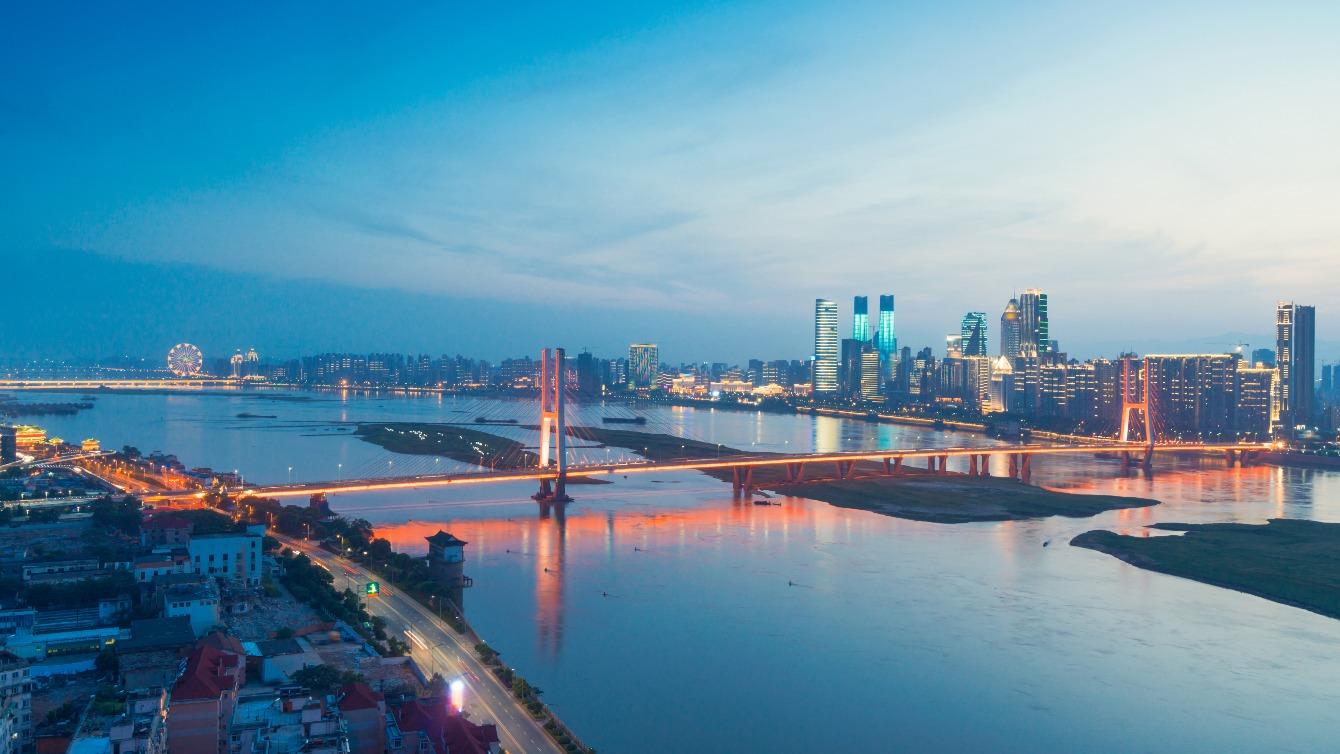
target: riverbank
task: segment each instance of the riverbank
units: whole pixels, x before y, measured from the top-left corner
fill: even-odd
[[[1173,523],[1153,524],[1152,529],[1186,532],[1179,536],[1136,537],[1102,530],[1084,532],[1070,541],[1072,545],[1106,553],[1137,567],[1238,591],[1336,618],[1340,616],[1340,524],[1294,519],[1271,519],[1265,524],[1191,524]]]

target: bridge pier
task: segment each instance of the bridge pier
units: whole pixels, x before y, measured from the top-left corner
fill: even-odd
[[[842,461],[840,460],[835,463],[838,479],[847,479],[850,477],[855,461]]]
[[[887,476],[892,476],[901,473],[902,462],[903,460],[901,456],[897,457],[891,458],[887,457],[883,459],[885,474]]]
[[[797,483],[803,480],[805,466],[803,462],[801,463],[790,463],[786,464],[786,481],[789,483]]]
[[[969,459],[968,476],[973,477],[979,476],[979,467],[978,456],[975,454],[970,454]]]
[[[740,499],[744,497],[752,497],[753,486],[752,482],[753,466],[743,467],[732,467],[732,491],[734,499]]]
[[[1225,451],[1225,455],[1228,467],[1231,468],[1237,465],[1241,465],[1241,460],[1239,452],[1232,449]]]
[[[941,455],[939,465],[939,473],[943,475],[948,473],[947,465],[948,461],[948,455]]]
[[[991,477],[990,464],[990,454],[983,454],[979,457],[981,458],[980,476],[987,477]]]
[[[1020,481],[1027,483],[1031,482],[1031,466],[1032,454],[1022,454],[1022,460],[1020,464]]]

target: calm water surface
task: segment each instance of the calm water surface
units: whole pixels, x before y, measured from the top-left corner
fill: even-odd
[[[789,497],[769,507],[731,501],[728,486],[696,473],[637,476],[572,490],[578,499],[562,517],[540,518],[526,485],[336,496],[335,510],[371,520],[400,548],[422,553],[425,537],[443,527],[468,541],[466,611],[478,630],[536,685],[572,726],[604,752],[721,751],[1313,751],[1334,749],[1340,727],[1340,622],[1245,595],[1136,569],[1103,554],[1067,546],[1072,535],[1098,527],[1139,534],[1153,521],[1261,521],[1275,516],[1340,522],[1340,474],[1266,467],[1229,470],[1215,460],[1166,460],[1153,480],[1121,475],[1111,460],[1067,458],[1037,461],[1034,482],[1058,488],[1157,498],[1163,505],[1088,518],[959,525],[921,524]],[[349,436],[348,421],[466,421],[484,412],[532,421],[533,404],[456,399],[311,395],[292,400],[245,393],[230,396],[106,395],[91,412],[40,420],[56,435],[174,452],[188,465],[240,470],[256,483],[414,472],[461,467],[453,462],[387,453]],[[646,431],[677,431],[692,438],[767,451],[992,444],[986,438],[824,418],[655,407]],[[603,457],[604,450],[576,448],[585,457]],[[238,413],[273,415],[274,419],[238,419]]]

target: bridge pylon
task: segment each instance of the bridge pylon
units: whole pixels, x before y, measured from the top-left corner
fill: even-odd
[[[1127,466],[1140,465],[1147,469],[1151,467],[1156,438],[1152,411],[1151,390],[1152,379],[1151,360],[1147,358],[1143,359],[1143,382],[1134,381],[1131,374],[1132,360],[1128,357],[1122,359],[1122,408],[1121,427],[1119,439],[1121,443],[1133,443],[1137,440],[1133,437],[1134,423],[1131,418],[1138,413],[1139,423],[1143,425],[1145,450],[1143,457],[1137,461],[1130,451],[1125,454]]]
[[[567,433],[563,385],[564,371],[564,348],[542,349],[540,389],[540,405],[541,411],[539,468],[544,469],[554,468],[557,474],[553,479],[545,478],[540,480],[539,490],[532,498],[544,505],[570,502],[571,498],[566,494],[567,452]]]

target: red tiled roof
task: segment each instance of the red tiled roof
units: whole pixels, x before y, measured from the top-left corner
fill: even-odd
[[[201,639],[199,645],[206,645],[241,656],[245,654],[245,651],[240,640],[235,637],[224,634],[219,631],[212,631]]]
[[[219,699],[225,686],[230,685],[228,669],[238,667],[240,659],[238,655],[221,650],[209,644],[201,644],[189,656],[185,671],[175,684],[173,691],[173,700]]]
[[[366,683],[356,682],[343,686],[339,691],[340,696],[337,705],[341,712],[374,708],[378,708],[383,699],[382,695],[373,691]]]
[[[458,715],[451,714],[447,698],[427,698],[408,702],[401,707],[399,723],[401,730],[407,732],[421,731],[430,738],[437,749],[444,747],[453,754],[487,754],[490,744],[499,741],[495,725],[477,725]]]

